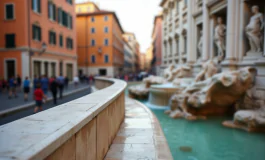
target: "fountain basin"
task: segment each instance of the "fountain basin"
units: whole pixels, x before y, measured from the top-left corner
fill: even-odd
[[[149,103],[154,105],[164,107],[169,106],[171,96],[178,91],[185,89],[183,88],[185,87],[175,86],[171,83],[167,83],[165,84],[155,85],[151,85],[150,89],[149,90],[149,97],[148,99]]]

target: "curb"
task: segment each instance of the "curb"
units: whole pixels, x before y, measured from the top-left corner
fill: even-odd
[[[35,106],[35,102],[34,101],[23,105],[20,105],[20,106],[9,109],[8,109],[1,111],[0,112],[0,117],[4,117],[17,112],[31,108]],[[64,94],[63,93],[63,97],[64,97],[74,94],[78,92],[85,91],[85,90],[90,88],[90,86],[86,86],[88,87],[82,87],[84,88],[77,89],[73,91],[67,92]],[[47,101],[45,102],[49,102],[53,100],[52,97],[48,97]]]

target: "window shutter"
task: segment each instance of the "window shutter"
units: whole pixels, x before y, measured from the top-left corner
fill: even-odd
[[[34,0],[31,0],[31,5],[33,11],[34,9]]]
[[[53,5],[53,20],[57,21],[56,20],[56,7],[54,3]]]
[[[40,27],[39,26],[39,30],[38,34],[39,32],[40,42],[42,39],[42,31]]]
[[[38,10],[40,14],[41,12],[41,0],[38,0]]]
[[[36,38],[35,37],[35,27],[36,26],[32,25],[32,39]]]
[[[54,31],[54,42],[56,46],[56,33]]]

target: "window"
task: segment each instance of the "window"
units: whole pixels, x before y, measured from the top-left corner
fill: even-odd
[[[108,33],[108,27],[104,27],[104,32],[107,33]]]
[[[104,45],[107,46],[108,46],[108,39],[104,39]]]
[[[91,58],[91,62],[94,63],[96,62],[96,58],[95,55],[92,55]]]
[[[60,35],[59,38],[59,43],[60,47],[63,47],[63,35]]]
[[[15,34],[7,34],[6,33],[5,38],[6,46],[5,44],[6,48],[15,48]]]
[[[66,2],[72,5],[72,3],[73,5],[72,0],[66,0]]]
[[[104,21],[108,21],[108,16],[104,16]]]
[[[95,33],[95,28],[91,28],[91,33]]]
[[[41,13],[41,0],[32,0],[32,10],[38,13]]]
[[[32,32],[33,39],[37,41],[41,41],[41,28],[39,26],[35,25],[32,26],[32,30],[33,34]]]
[[[93,17],[91,17],[91,22],[95,22],[95,18]]]
[[[58,8],[58,13],[57,17],[58,15],[57,19],[59,24],[62,24],[62,12],[63,12],[61,8]]]
[[[53,31],[49,31],[49,44],[56,45],[56,33]]]
[[[104,55],[104,62],[107,63],[109,62],[109,56],[108,55]]]
[[[14,5],[12,4],[6,4],[5,7],[5,18],[6,20],[10,20],[14,19]]]
[[[96,45],[96,43],[94,39],[91,40],[91,45],[94,46]]]
[[[49,19],[53,20],[54,22],[56,19],[56,7],[54,3],[53,5],[53,3],[49,1],[48,4],[48,15]]]
[[[71,38],[67,38],[66,42],[67,44],[66,45],[68,49],[73,49],[73,40]]]
[[[72,16],[70,15],[68,15],[68,28],[71,29],[72,29]]]

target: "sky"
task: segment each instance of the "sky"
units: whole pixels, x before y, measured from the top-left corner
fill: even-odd
[[[146,52],[147,48],[150,46],[151,42],[151,37],[153,26],[154,17],[161,11],[159,4],[162,0],[89,0],[95,2],[98,5],[100,9],[105,10],[115,11],[118,17],[124,31],[127,32],[134,32],[139,43],[141,48],[141,52]],[[84,2],[89,1],[87,0],[76,0],[76,3]]]

